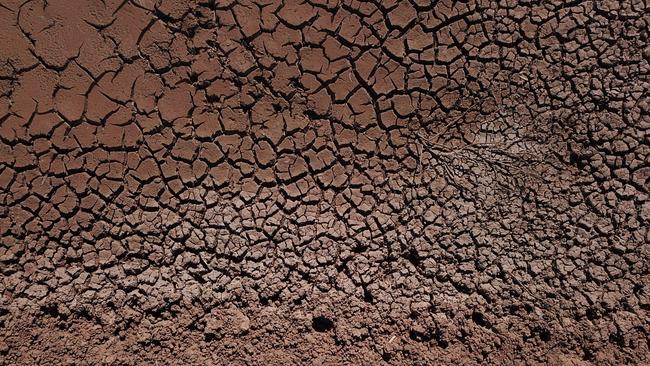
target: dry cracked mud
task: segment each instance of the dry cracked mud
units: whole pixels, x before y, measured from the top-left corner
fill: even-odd
[[[188,364],[351,365],[510,364],[595,365],[650,364],[650,298],[650,102],[650,5],[647,0],[598,1],[310,0],[0,0],[0,365],[141,365]]]

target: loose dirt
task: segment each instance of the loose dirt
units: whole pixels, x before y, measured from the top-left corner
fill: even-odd
[[[644,1],[453,1],[197,0],[0,0],[0,365],[233,365],[492,364],[613,365],[650,363],[650,200],[649,7]]]

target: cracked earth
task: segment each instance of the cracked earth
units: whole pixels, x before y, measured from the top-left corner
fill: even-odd
[[[650,6],[647,1],[517,1],[197,0],[0,0],[0,365],[328,364],[488,364],[617,365],[650,363],[650,163],[649,46]]]

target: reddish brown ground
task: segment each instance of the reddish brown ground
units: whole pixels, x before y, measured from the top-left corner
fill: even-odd
[[[186,364],[355,365],[510,364],[595,365],[649,364],[650,300],[650,77],[650,9],[647,1],[474,1],[167,0],[0,0],[0,365],[149,365]]]

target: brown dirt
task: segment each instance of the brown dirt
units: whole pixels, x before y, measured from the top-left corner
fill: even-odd
[[[324,364],[599,365],[650,364],[650,203],[649,4],[645,1],[453,1],[197,0],[0,0],[0,365]]]

